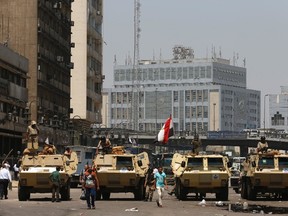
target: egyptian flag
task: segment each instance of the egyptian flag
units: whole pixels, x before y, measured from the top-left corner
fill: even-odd
[[[163,142],[161,143],[166,144],[168,141],[169,137],[173,136],[174,134],[173,128],[173,124],[171,114],[170,116],[166,121],[162,128],[159,132],[157,137],[156,138],[156,142]]]

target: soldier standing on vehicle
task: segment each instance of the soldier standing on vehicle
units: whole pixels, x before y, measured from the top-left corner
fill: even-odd
[[[257,153],[261,152],[262,153],[268,152],[267,151],[268,147],[268,143],[267,143],[265,138],[263,135],[260,139],[260,140],[257,145]]]
[[[249,168],[249,160],[247,155],[246,159],[242,162],[242,168],[243,166],[242,171],[242,175],[245,176],[247,175],[247,172]]]
[[[61,181],[60,176],[59,170],[60,172],[60,168],[58,165],[56,168],[56,171],[54,171],[50,174],[49,178],[52,183],[52,202],[55,202],[55,193],[56,195],[56,202],[60,202],[59,195],[60,185]]]
[[[36,121],[32,120],[30,125],[27,128],[27,137],[26,137],[28,144],[28,148],[31,149],[38,149],[38,139],[39,131],[40,131],[36,123]]]
[[[191,143],[192,145],[192,152],[193,154],[197,154],[198,156],[199,152],[199,149],[201,145],[201,141],[199,139],[199,135],[197,134],[195,134],[194,138]]]
[[[153,168],[149,166],[151,165],[149,164],[148,163],[149,168],[145,178],[144,186],[145,188],[145,201],[149,201],[148,200],[151,202],[153,198],[154,190],[155,192],[154,181],[155,181],[154,177]]]
[[[157,190],[158,194],[158,199],[156,201],[158,207],[162,207],[162,201],[164,194],[164,188],[168,189],[168,187],[166,179],[166,175],[163,171],[163,168],[159,166],[158,171],[154,176],[155,180],[154,186]]]
[[[100,153],[105,154],[107,154],[111,152],[112,146],[110,140],[104,136],[101,137],[96,150],[96,154]]]

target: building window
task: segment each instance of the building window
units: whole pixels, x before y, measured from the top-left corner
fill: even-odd
[[[174,102],[178,102],[178,91],[174,91],[173,94],[173,100]]]
[[[279,112],[275,112],[277,113],[275,114],[274,115],[271,119],[272,120],[271,122],[273,126],[283,126],[284,124],[285,118],[281,115],[283,114],[279,114]]]

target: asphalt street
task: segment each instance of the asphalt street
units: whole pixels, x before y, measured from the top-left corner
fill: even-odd
[[[169,196],[166,190],[164,195],[163,208],[158,208],[155,201],[158,195],[154,193],[153,202],[135,201],[132,193],[117,193],[111,194],[111,199],[107,201],[96,201],[96,210],[87,210],[85,201],[79,199],[81,191],[80,187],[76,189],[71,189],[71,201],[62,201],[58,203],[51,203],[51,194],[31,194],[31,198],[29,201],[19,202],[17,196],[17,185],[14,181],[12,191],[9,191],[8,200],[0,200],[0,216],[30,215],[35,216],[83,216],[98,215],[113,216],[117,215],[121,216],[138,215],[160,215],[171,216],[175,215],[179,216],[186,215],[192,215],[203,216],[209,215],[218,216],[231,215],[235,216],[242,215],[268,214],[279,215],[288,215],[288,213],[274,214],[276,209],[264,209],[264,207],[270,206],[284,209],[287,206],[288,202],[273,198],[264,198],[257,201],[252,201],[242,200],[239,194],[237,194],[232,190],[229,191],[229,201],[225,202],[219,202],[215,200],[215,194],[208,194],[205,199],[206,205],[200,205],[201,200],[197,200],[194,196],[190,196],[186,201],[178,201],[175,196]],[[254,206],[255,209],[243,210],[243,202],[247,202],[248,206]],[[264,206],[262,212],[260,206]]]

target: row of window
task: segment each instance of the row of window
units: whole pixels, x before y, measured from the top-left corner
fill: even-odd
[[[20,74],[16,74],[9,71],[5,69],[0,67],[0,78],[1,78],[7,82],[10,82],[22,87],[26,88],[26,79],[21,76]]]
[[[116,69],[114,75],[114,80],[117,81],[130,81],[134,80],[145,81],[152,80],[150,81],[161,80],[165,80],[170,79],[174,80],[191,79],[200,79],[207,78],[211,79],[211,66],[206,66],[208,67],[178,67],[156,68],[140,68],[136,70],[130,69],[124,70],[126,69]]]

